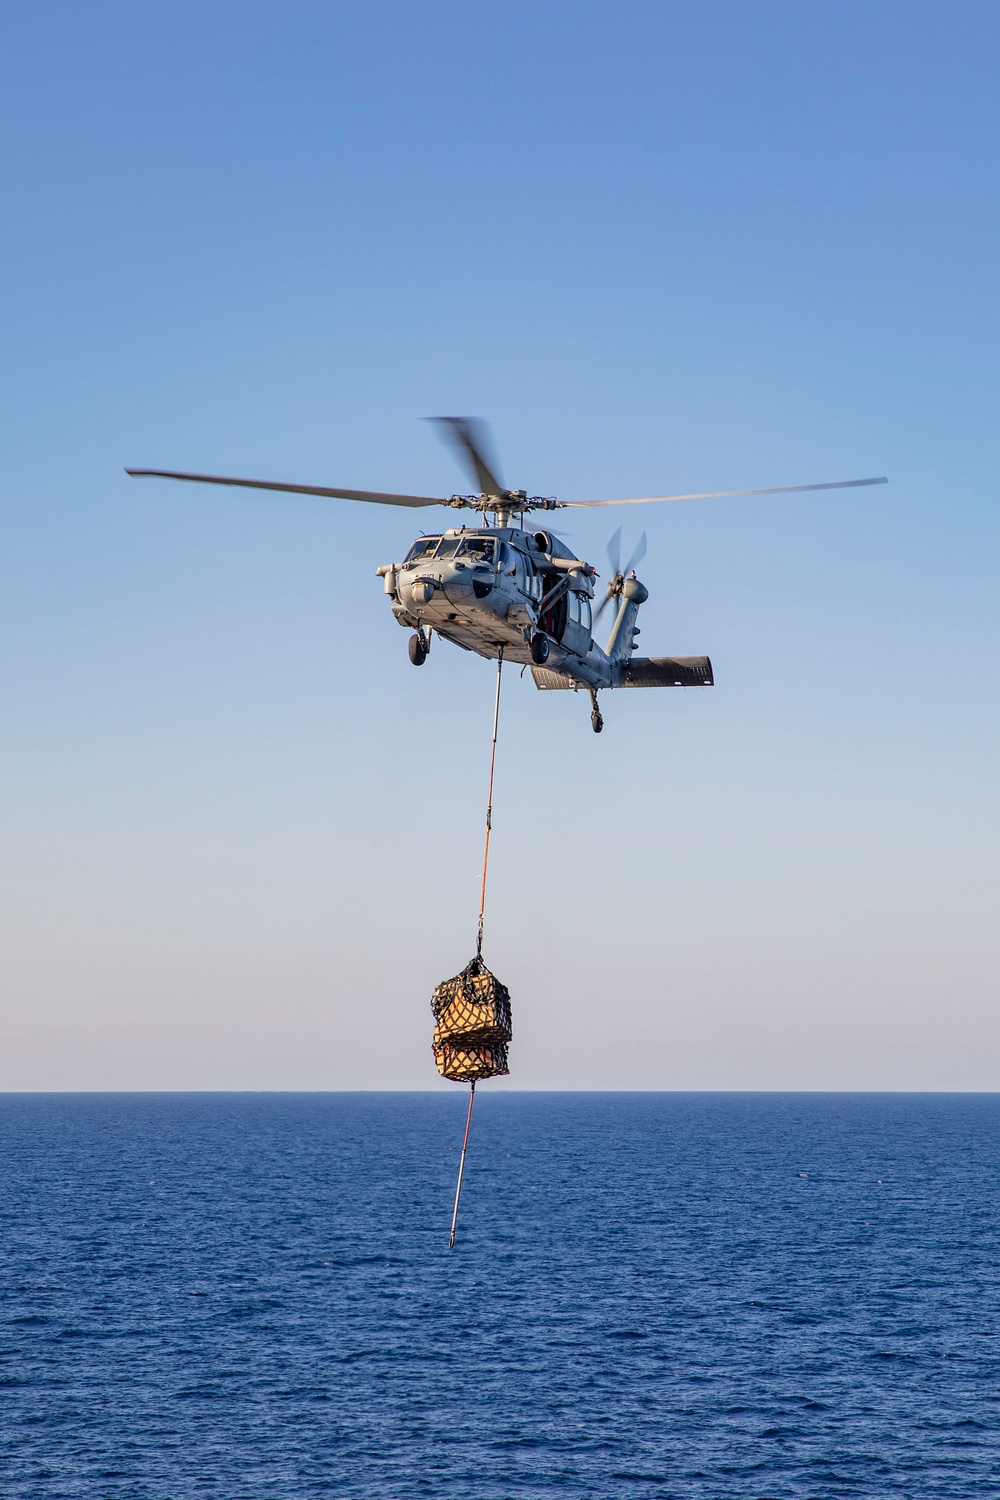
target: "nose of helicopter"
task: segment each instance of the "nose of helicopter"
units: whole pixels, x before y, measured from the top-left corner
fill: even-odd
[[[399,581],[404,603],[420,606],[430,604],[436,596],[442,595],[452,603],[462,601],[473,592],[473,573],[462,561],[438,560],[431,567],[419,569],[412,577]]]
[[[483,602],[493,594],[497,576],[492,567],[474,562],[470,564],[462,560],[445,566],[442,570],[441,588],[447,600],[460,608],[476,607],[485,608]]]

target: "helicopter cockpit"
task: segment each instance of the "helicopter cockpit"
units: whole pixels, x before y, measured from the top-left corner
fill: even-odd
[[[412,544],[403,561],[403,567],[411,565],[419,561],[429,561],[441,540],[441,536],[421,537]]]
[[[403,566],[411,566],[419,562],[439,561],[453,559],[466,562],[469,566],[482,565],[493,566],[496,561],[496,539],[476,535],[464,537],[452,535],[442,537],[434,536],[421,538],[414,542],[405,557]]]
[[[462,540],[455,555],[457,560],[466,560],[472,564],[486,564],[492,566],[496,559],[496,543],[495,539],[478,536],[472,536]]]

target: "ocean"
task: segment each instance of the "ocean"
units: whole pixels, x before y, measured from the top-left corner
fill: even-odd
[[[0,1496],[100,1500],[307,1500],[475,1500],[840,1497],[997,1497],[1000,1493],[1000,1095],[522,1094],[479,1088],[456,1249],[446,1248],[466,1094],[2,1095],[0,1100]]]

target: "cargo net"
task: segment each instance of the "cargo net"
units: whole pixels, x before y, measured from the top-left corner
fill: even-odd
[[[512,1038],[510,993],[487,968],[481,957],[477,956],[459,974],[436,987],[431,1005],[435,1020],[433,1051],[439,1073],[450,1080],[471,1082],[509,1073],[507,1045]]]

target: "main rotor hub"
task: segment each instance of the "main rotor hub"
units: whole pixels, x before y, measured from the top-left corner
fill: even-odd
[[[453,494],[443,503],[453,509],[472,509],[483,515],[492,514],[507,517],[514,512],[523,515],[535,510],[552,510],[563,508],[567,503],[550,496],[528,496],[526,490],[504,491],[501,495],[485,493],[474,495]],[[500,525],[507,523],[501,520]]]

